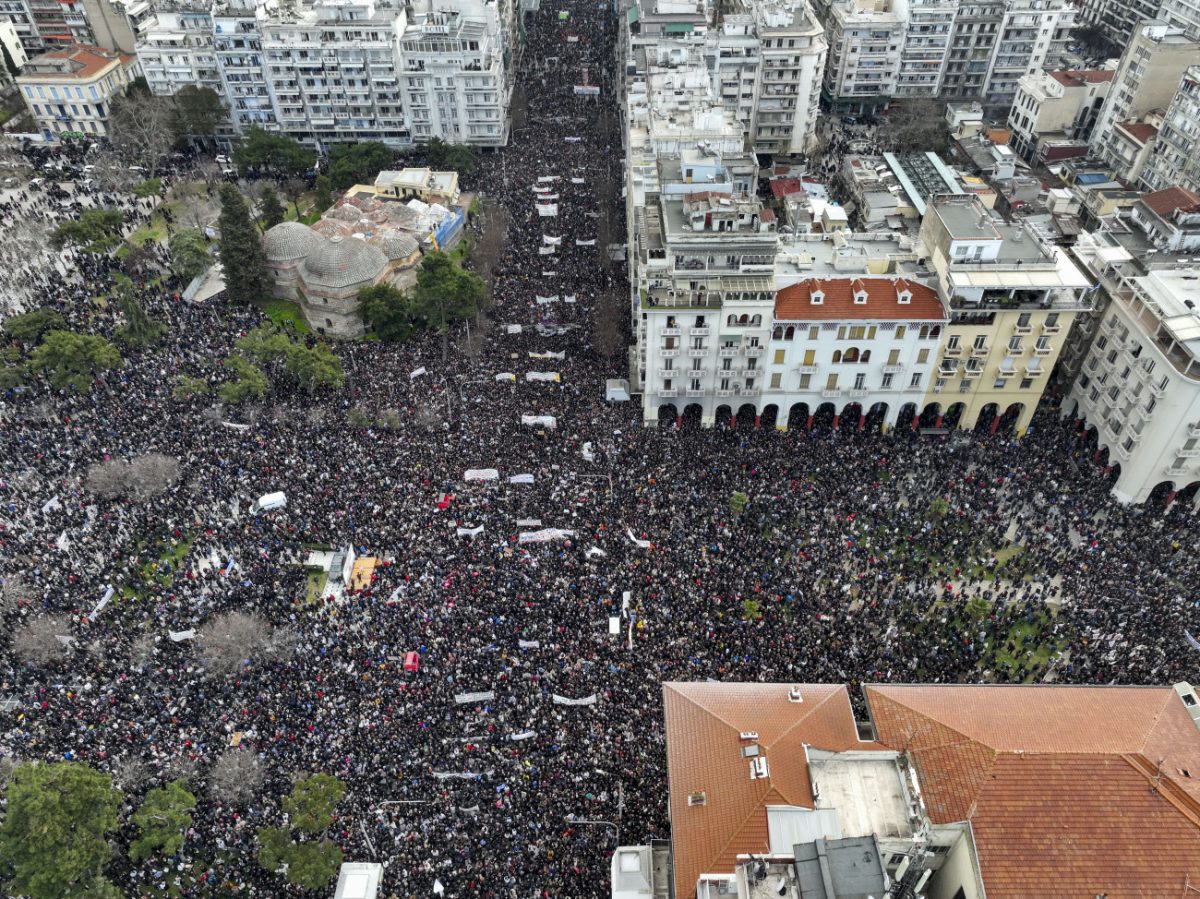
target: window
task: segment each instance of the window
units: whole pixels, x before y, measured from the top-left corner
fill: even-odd
[[[837,364],[842,361],[842,354],[840,350],[834,350],[832,357],[832,363]]]
[[[1048,336],[1041,336],[1036,339],[1035,348],[1038,350],[1045,350],[1050,348],[1050,341]]]
[[[804,390],[811,389],[811,375],[807,374],[803,374],[800,376],[799,389]]]
[[[927,364],[929,357],[929,349],[921,349],[918,354],[917,360],[918,364]]]
[[[853,340],[862,340],[866,338],[866,330],[865,326],[851,326],[849,330],[849,337]]]
[[[1022,341],[1020,336],[1014,336],[1009,339],[1008,348],[1009,352],[1014,355],[1022,353]]]
[[[896,339],[903,339],[906,334],[906,325],[898,325],[895,330],[895,335]]]
[[[775,351],[773,360],[774,364],[784,364],[786,352],[787,351],[783,349],[779,349]]]
[[[997,378],[994,384],[994,389],[1001,390],[1005,388],[1007,383],[1006,379],[1002,378]]]
[[[865,388],[865,380],[866,376],[865,373],[859,373],[855,375],[854,389],[861,390]]]
[[[960,381],[959,388],[959,393],[967,393],[971,391],[972,381],[969,379],[964,379]]]
[[[959,349],[960,345],[960,335],[951,335],[947,341],[947,349]]]
[[[773,373],[770,378],[770,389],[779,389],[781,386],[781,373]]]
[[[1022,378],[1019,385],[1020,389],[1030,389],[1033,384],[1033,379],[1029,378]],[[1086,387],[1086,384],[1082,385]]]
[[[986,339],[986,335],[977,335],[974,340],[973,344],[973,348],[977,350],[985,350],[987,346]]]
[[[887,390],[892,389],[894,376],[890,373],[887,373],[882,376],[881,389]]]
[[[900,351],[897,349],[893,349],[889,351],[888,361],[887,365],[895,365],[899,364],[899,355]]]
[[[810,326],[808,336],[808,340],[817,340],[819,336],[820,327],[813,325],[815,326]]]
[[[671,390],[673,382],[672,379],[664,379],[663,384],[663,390]]]
[[[913,374],[910,383],[910,388],[919,388],[921,385],[922,377],[921,373],[918,372]]]
[[[838,374],[834,373],[828,375],[826,386],[826,390],[836,390],[838,387]]]
[[[1031,315],[1030,313],[1023,313],[1019,315],[1017,325],[1020,327],[1027,327],[1030,325]]]

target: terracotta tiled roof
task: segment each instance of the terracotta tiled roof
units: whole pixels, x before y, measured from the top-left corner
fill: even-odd
[[[928,813],[935,823],[971,819],[989,899],[1031,899],[1043,896],[1077,899],[1177,896],[1186,877],[1200,884],[1200,734],[1172,688],[1100,687],[918,686],[872,685],[865,689],[881,743],[908,752],[918,772]]]
[[[1141,144],[1145,144],[1149,140],[1153,138],[1157,135],[1158,131],[1157,127],[1148,123],[1140,122],[1121,122],[1116,125],[1117,128],[1126,133]]]
[[[663,685],[676,899],[692,899],[700,873],[734,871],[737,854],[763,851],[767,846],[767,805],[795,805],[812,808],[813,802],[804,748],[805,744],[832,751],[879,748],[877,744],[859,742],[846,688],[842,685],[798,685],[804,702],[794,703],[788,700],[789,684],[705,683],[667,683]],[[742,758],[740,732],[755,731],[770,772],[769,778],[751,780],[748,759]],[[688,806],[689,794],[705,792],[705,805]]]
[[[115,61],[127,66],[137,58],[132,55],[109,53],[100,48],[82,45],[74,45],[69,47],[49,51],[29,61],[28,74],[32,77],[66,77],[82,79],[91,79]],[[69,71],[57,72],[39,71],[37,65],[39,60],[68,60],[72,64]]]
[[[790,177],[772,179],[769,183],[772,194],[777,201],[788,195],[804,192],[803,184],[799,178]]]
[[[777,293],[774,318],[778,321],[842,320],[853,319],[870,320],[947,321],[946,312],[935,290],[917,282],[884,278],[825,278],[804,280]],[[857,304],[854,297],[855,285],[862,285],[868,295],[866,304]],[[905,289],[913,295],[906,305],[899,302],[899,293]],[[812,304],[812,292],[819,289],[824,295],[821,304]]]
[[[1081,86],[1085,84],[1093,84],[1111,82],[1115,74],[1114,70],[1060,70],[1047,73],[1062,85],[1069,87]]]
[[[1145,194],[1141,197],[1141,201],[1154,212],[1162,218],[1168,218],[1175,210],[1180,208],[1189,209],[1193,207],[1200,207],[1200,195],[1178,186],[1174,186],[1158,191]]]

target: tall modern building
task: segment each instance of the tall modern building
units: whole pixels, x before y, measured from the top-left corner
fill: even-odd
[[[946,98],[982,98],[988,79],[996,36],[1004,18],[1005,0],[972,0],[960,4],[951,32],[949,56],[940,94]]]
[[[867,112],[881,110],[897,92],[903,48],[908,24],[908,0],[818,0],[813,7],[824,23],[829,49],[822,89],[824,101],[837,111]]]
[[[898,97],[933,97],[940,93],[950,48],[950,40],[955,18],[960,6],[959,0],[909,0],[909,12],[899,71],[896,93]]]
[[[1155,191],[1178,187],[1200,193],[1200,65],[1193,65],[1186,70],[1160,124],[1154,146],[1141,177],[1141,182],[1148,190]]]
[[[1154,109],[1167,107],[1175,95],[1185,72],[1200,56],[1200,43],[1192,39],[1181,29],[1163,22],[1157,21],[1140,24],[1122,55],[1117,70],[1093,132],[1093,148],[1096,154],[1114,166],[1121,166],[1120,137],[1115,134],[1115,126],[1122,123],[1137,122]]]
[[[223,95],[224,89],[216,58],[211,4],[184,0],[184,2],[160,3],[140,31],[137,53],[150,89],[158,96],[171,96],[187,85],[211,89]]]
[[[1141,24],[1147,21],[1159,21],[1188,31],[1194,35],[1200,35],[1200,2],[1196,0],[1083,0],[1079,13],[1080,22],[1100,28],[1119,47],[1127,46],[1136,33]]]
[[[985,108],[1004,114],[1012,105],[1016,95],[1018,81],[1023,75],[1039,71],[1049,64],[1053,67],[1065,53],[1075,21],[1075,8],[1066,0],[1006,0],[1004,13],[994,41],[991,63],[982,98]]]

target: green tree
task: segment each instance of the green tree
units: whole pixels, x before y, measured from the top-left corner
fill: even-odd
[[[236,347],[250,359],[280,379],[296,385],[309,392],[322,388],[340,389],[344,384],[344,373],[339,359],[327,344],[318,343],[311,348],[293,339],[278,326],[265,323],[237,340]]]
[[[315,154],[292,139],[283,135],[271,133],[259,128],[251,128],[237,145],[234,151],[234,158],[238,165],[257,168],[288,175],[303,175],[311,169],[315,161]]]
[[[174,96],[174,116],[172,124],[173,133],[177,139],[192,137],[197,138],[206,143],[213,137],[221,124],[227,120],[227,111],[218,93],[211,88],[188,85],[180,89]]]
[[[412,303],[407,294],[390,284],[380,283],[363,288],[359,294],[359,309],[361,317],[369,324],[376,335],[382,340],[390,342],[398,342],[407,340],[416,332],[416,325],[413,319],[414,312]]]
[[[747,599],[742,602],[743,617],[747,621],[754,621],[758,620],[762,617],[762,613],[760,604],[757,600],[751,599]]]
[[[118,349],[103,338],[64,330],[51,330],[31,355],[30,369],[42,373],[57,390],[72,387],[81,392],[86,392],[95,378],[102,372],[122,367],[123,361]]]
[[[149,791],[132,819],[140,834],[130,845],[130,858],[139,861],[155,853],[165,856],[172,856],[181,848],[187,831],[192,825],[193,819],[192,812],[196,805],[196,797],[186,789],[186,782],[176,779],[164,787]]]
[[[378,141],[367,141],[354,144],[336,144],[331,146],[329,154],[329,174],[333,185],[336,189],[344,191],[355,184],[371,184],[379,173],[394,164],[394,153],[390,148]]]
[[[289,866],[286,878],[292,883],[309,890],[316,890],[326,886],[338,872],[343,860],[343,851],[329,839],[292,844],[287,859]]]
[[[478,149],[469,145],[444,142],[441,138],[434,138],[424,149],[428,166],[435,169],[453,170],[463,175],[473,173],[478,166]]]
[[[51,232],[50,241],[54,248],[61,249],[65,246],[79,246],[87,253],[102,254],[111,251],[122,242],[121,229],[125,222],[125,214],[119,210],[111,208],[86,209],[78,219],[63,223]]]
[[[978,596],[972,596],[966,603],[964,609],[968,617],[972,622],[979,623],[991,613],[991,605],[985,598]]]
[[[292,844],[288,833],[285,829],[279,828],[266,827],[259,830],[257,835],[259,843],[257,858],[260,866],[266,871],[273,872],[277,870],[281,864],[288,860]]]
[[[224,367],[233,374],[232,380],[225,382],[218,390],[218,395],[223,402],[232,405],[239,404],[248,399],[262,397],[269,391],[269,382],[264,373],[251,362],[243,357],[234,355],[225,360]]]
[[[6,790],[7,807],[5,819],[0,828],[0,879],[8,880],[7,895],[23,895],[35,899],[62,899],[66,897],[120,897],[119,891],[106,880],[103,873],[111,854],[107,836],[118,829],[119,792],[112,785],[111,777],[79,763],[66,762],[49,764],[24,764],[14,769]]]
[[[732,514],[740,516],[749,503],[750,499],[746,493],[739,491],[732,493],[729,503],[729,507]]]
[[[244,199],[233,185],[225,184],[220,188],[221,210],[218,221],[220,233],[218,252],[223,266],[226,288],[231,298],[238,302],[249,303],[267,299],[271,292],[271,281],[268,273],[265,252],[258,232],[252,223]]]
[[[435,251],[425,255],[418,273],[413,296],[418,313],[432,326],[444,331],[448,324],[474,315],[484,294],[484,284],[479,277],[458,267],[446,253]]]
[[[292,827],[304,833],[315,835],[323,834],[331,823],[334,810],[344,797],[346,790],[345,784],[337,778],[326,774],[316,774],[297,782],[291,794],[282,801],[283,809],[289,816]]]
[[[922,151],[940,152],[945,150],[949,139],[949,125],[945,118],[946,105],[944,101],[932,99],[904,99],[888,117],[887,137],[896,149],[903,152]]]
[[[322,213],[331,207],[334,201],[331,191],[331,182],[329,177],[322,175],[315,179],[315,190],[312,210],[319,213]]]
[[[285,212],[279,200],[278,195],[273,188],[268,188],[264,194],[261,206],[261,218],[264,229],[268,229],[283,222],[285,218]]]
[[[30,312],[5,318],[2,323],[3,330],[12,338],[28,345],[35,343],[47,331],[58,329],[65,329],[66,323],[62,316],[57,312],[51,309],[41,308]]]
[[[147,179],[134,186],[132,190],[135,196],[142,198],[146,198],[158,195],[162,187],[162,183],[161,179],[156,177]]]
[[[118,304],[126,322],[115,332],[121,342],[128,346],[139,347],[149,346],[160,339],[165,329],[163,325],[149,315],[137,300],[131,288],[119,289]]]
[[[191,228],[185,228],[175,231],[171,236],[168,243],[171,268],[185,283],[190,283],[193,279],[207,270],[213,261],[209,243],[201,231]]]
[[[204,379],[180,374],[175,380],[175,386],[172,393],[176,399],[185,400],[195,396],[203,396],[209,394],[209,385]]]

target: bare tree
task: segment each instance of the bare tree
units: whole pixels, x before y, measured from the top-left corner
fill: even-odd
[[[219,403],[205,410],[201,413],[201,417],[207,424],[219,424],[225,420],[225,406]]]
[[[427,431],[434,431],[441,427],[442,421],[442,417],[438,409],[431,405],[424,405],[416,413],[413,418],[414,423],[420,428]]]
[[[111,767],[111,775],[116,786],[126,793],[134,792],[149,778],[149,769],[145,762],[136,756],[131,754],[123,756],[115,761]]]
[[[129,94],[111,105],[109,120],[109,135],[113,153],[128,166],[138,165],[145,169],[147,178],[154,178],[163,162],[171,153],[175,140],[173,130],[173,105],[169,99],[147,94]]]
[[[327,417],[327,410],[323,407],[319,406],[315,406],[308,410],[307,417],[308,424],[313,427],[319,427],[324,423]]]
[[[138,457],[130,462],[114,459],[94,464],[88,468],[87,486],[94,493],[102,497],[127,496],[139,499],[147,499],[162,493],[179,480],[181,470],[178,460],[173,457],[155,453],[149,453]]]
[[[41,666],[65,659],[67,646],[57,638],[70,635],[69,622],[66,616],[58,615],[47,615],[37,617],[17,627],[12,633],[12,650],[17,657],[27,663]]]
[[[380,427],[390,431],[399,431],[402,425],[402,419],[399,411],[393,408],[383,409],[379,416],[378,423]]]
[[[5,789],[14,769],[21,764],[21,760],[13,755],[6,753],[0,757],[0,790]]]
[[[229,612],[216,616],[200,628],[196,641],[202,662],[211,673],[219,675],[229,675],[241,669],[245,662],[261,652],[271,639],[270,626],[259,617],[241,612]]]
[[[163,781],[182,780],[190,784],[195,782],[199,775],[200,766],[197,760],[186,755],[180,755],[170,759],[164,767],[163,772]]]
[[[208,789],[211,796],[218,801],[228,804],[234,804],[251,800],[257,796],[265,780],[265,770],[258,755],[251,750],[239,748],[232,748],[227,750],[218,758],[211,771],[208,780]]]

